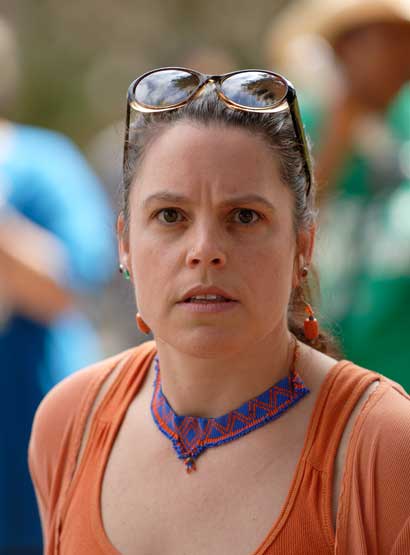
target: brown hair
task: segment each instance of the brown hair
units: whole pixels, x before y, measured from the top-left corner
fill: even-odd
[[[145,153],[154,139],[167,127],[181,121],[194,122],[204,125],[221,125],[243,128],[262,137],[273,151],[279,162],[282,181],[290,188],[294,197],[294,211],[293,218],[295,232],[309,228],[316,222],[317,212],[315,206],[315,183],[306,197],[307,179],[302,151],[296,140],[292,120],[289,114],[284,112],[268,113],[247,112],[230,108],[220,101],[213,91],[204,91],[199,97],[176,110],[146,114],[138,113],[135,121],[130,128],[128,150],[128,167],[124,168],[121,209],[124,215],[127,232],[129,219],[129,196],[132,185]],[[305,301],[312,305],[312,289],[319,295],[319,282],[317,273],[313,270],[310,283],[306,279],[303,284],[292,292],[288,312],[288,329],[301,341],[315,348],[338,358],[340,354],[336,341],[329,333],[321,332],[318,339],[313,343],[309,342],[304,335]]]

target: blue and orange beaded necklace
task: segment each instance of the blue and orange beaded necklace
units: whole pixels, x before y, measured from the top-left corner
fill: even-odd
[[[158,428],[166,437],[170,439],[179,459],[183,460],[188,473],[196,469],[196,460],[202,452],[209,448],[218,446],[236,439],[276,419],[311,391],[305,386],[295,367],[298,354],[298,345],[296,340],[290,373],[254,399],[247,401],[238,408],[222,416],[215,418],[207,418],[177,415],[169,404],[162,390],[159,362],[158,357],[155,358],[155,370],[154,389],[151,404],[151,413]]]

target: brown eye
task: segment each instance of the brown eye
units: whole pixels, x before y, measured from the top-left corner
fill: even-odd
[[[172,208],[167,208],[158,212],[157,216],[158,216],[160,220],[164,223],[169,223],[167,224],[175,223],[181,221],[181,216],[180,212],[176,209]]]
[[[248,209],[238,209],[235,213],[235,219],[237,222],[245,225],[250,224],[256,223],[260,218],[260,216],[254,210]]]

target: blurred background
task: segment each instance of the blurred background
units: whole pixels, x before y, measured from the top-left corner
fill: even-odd
[[[10,113],[25,122],[40,124],[66,133],[84,148],[103,127],[123,117],[125,93],[132,78],[153,67],[181,63],[193,49],[208,47],[224,49],[241,68],[261,62],[262,35],[276,12],[288,2],[260,0],[256,8],[244,0],[229,1],[224,0],[214,6],[209,3],[178,0],[163,2],[148,0],[125,0],[119,4],[110,0],[85,0],[81,7],[44,0],[37,2],[17,0],[2,0],[2,15],[7,16],[17,33],[21,55],[21,86],[18,97]]]
[[[126,93],[129,83],[142,72],[158,66],[185,65],[211,74],[243,68],[262,67],[283,72],[296,86],[315,159],[320,212],[316,262],[322,290],[314,309],[321,324],[338,338],[345,358],[384,374],[410,390],[410,350],[407,343],[410,320],[410,10],[409,0],[278,0],[201,2],[142,0],[83,0],[81,4],[42,1],[0,0],[0,384],[5,395],[0,411],[0,554],[41,554],[40,527],[25,461],[32,419],[39,402],[52,386],[78,368],[147,339],[136,330],[134,301],[130,285],[118,276],[114,221],[118,210]]]

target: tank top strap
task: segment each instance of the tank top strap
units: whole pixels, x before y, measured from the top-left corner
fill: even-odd
[[[381,376],[375,372],[367,370],[348,361],[341,361],[331,369],[322,386],[313,416],[310,436],[310,440],[306,454],[307,461],[317,469],[323,471],[327,471],[331,478],[334,461],[341,438],[349,418],[357,403],[367,388],[375,381],[380,380]]]
[[[59,554],[59,540],[63,522],[65,518],[80,477],[85,472],[78,468],[73,476],[84,430],[85,423],[97,394],[105,380],[118,364],[123,364],[118,375],[106,393],[93,418],[90,433],[81,463],[82,469],[91,467],[93,473],[102,473],[117,430],[129,405],[139,388],[156,352],[156,345],[154,341],[149,341],[107,360],[104,371],[99,374],[91,385],[87,393],[80,413],[81,417],[77,418],[69,453],[68,457],[72,462],[67,465],[66,484],[62,488],[54,529],[54,554]],[[102,427],[110,430],[110,432],[102,443],[98,441],[98,434]],[[97,443],[98,448],[94,449]]]
[[[94,418],[99,421],[108,422],[112,424],[122,420],[122,418],[139,389],[156,353],[156,345],[154,341],[149,341],[138,346],[135,350],[131,352],[114,382],[109,389]]]

